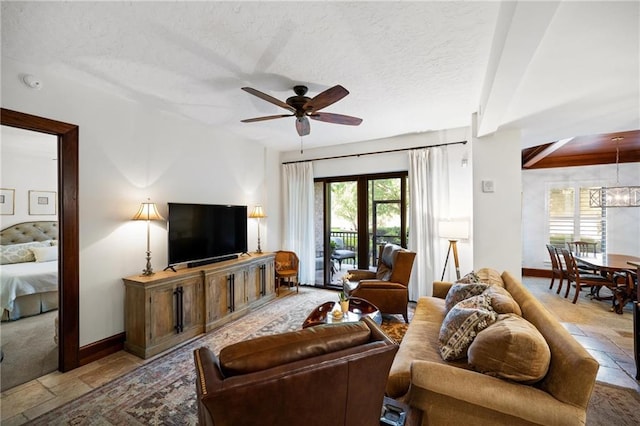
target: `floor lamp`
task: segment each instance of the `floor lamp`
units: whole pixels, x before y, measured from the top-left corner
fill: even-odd
[[[453,252],[457,280],[461,278],[459,265],[459,261],[457,249],[457,241],[461,239],[467,239],[469,236],[469,225],[468,221],[441,221],[439,224],[439,235],[441,238],[445,238],[449,241],[449,245],[442,275],[441,281],[443,282],[449,258],[451,252]]]
[[[150,220],[165,220],[158,212],[156,204],[149,201],[143,202],[140,207],[138,211],[132,219],[135,220],[147,220],[147,241],[146,262],[146,266],[142,274],[144,276],[149,276],[154,274],[151,264],[150,237]]]
[[[260,219],[265,218],[267,217],[261,205],[257,205],[253,208],[255,209],[250,213],[249,218],[253,218],[257,219],[258,230],[257,237],[257,248],[256,253],[260,254],[261,253],[262,253],[260,242]]]

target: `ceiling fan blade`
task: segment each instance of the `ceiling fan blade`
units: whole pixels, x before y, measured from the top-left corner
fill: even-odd
[[[301,136],[305,136],[309,134],[310,134],[310,124],[308,118],[305,116],[296,119],[296,129],[300,137]]]
[[[324,91],[319,94],[305,103],[303,107],[304,110],[310,113],[314,113],[319,110],[324,108],[338,101],[350,93],[345,88],[340,85],[337,85]]]
[[[280,118],[293,116],[295,114],[284,114],[280,115],[276,115],[260,117],[241,120],[241,122],[245,123],[249,123],[254,122],[263,121]]]
[[[293,112],[295,112],[295,108],[269,95],[257,90],[250,87],[244,87],[241,89],[253,95],[273,104]]]
[[[350,125],[356,126],[360,124],[363,120],[360,118],[339,114],[317,112],[319,113],[310,114],[309,117],[315,120],[337,124]]]

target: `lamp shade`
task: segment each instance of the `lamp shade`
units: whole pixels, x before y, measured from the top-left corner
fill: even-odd
[[[165,220],[158,212],[156,204],[151,202],[143,202],[140,207],[137,213],[133,216],[132,220]]]
[[[438,226],[439,232],[439,237],[454,240],[465,239],[469,238],[469,222],[465,220],[448,220],[446,221],[440,221]]]
[[[256,205],[253,210],[249,215],[249,218],[265,218],[267,217],[261,205]]]

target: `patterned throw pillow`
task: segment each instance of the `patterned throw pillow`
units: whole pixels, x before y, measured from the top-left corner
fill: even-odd
[[[462,284],[456,283],[451,286],[448,292],[445,299],[445,312],[449,312],[457,303],[461,301],[480,294],[484,292],[488,288],[488,284]]]
[[[481,294],[462,301],[455,305],[446,316],[442,324],[439,335],[440,351],[442,358],[446,361],[451,361],[463,358],[467,356],[467,350],[475,338],[478,333],[497,321],[497,314],[492,310],[491,305],[490,296]]]
[[[478,283],[482,282],[479,276],[475,271],[472,271],[467,274],[461,278],[456,281],[456,283],[467,284],[471,284]]]
[[[51,245],[49,241],[44,241],[40,242],[32,242],[8,245],[0,245],[0,264],[11,264],[29,262],[35,262],[35,257],[30,248],[37,247],[47,247]]]

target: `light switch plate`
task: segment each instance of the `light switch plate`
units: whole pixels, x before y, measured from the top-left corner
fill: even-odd
[[[494,192],[494,181],[492,180],[483,180],[482,183],[482,191],[486,193],[490,193]]]

